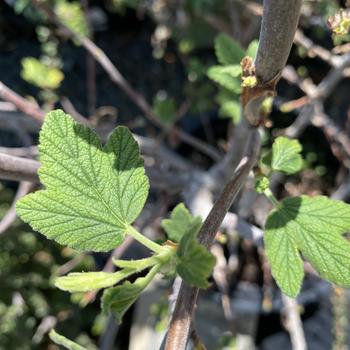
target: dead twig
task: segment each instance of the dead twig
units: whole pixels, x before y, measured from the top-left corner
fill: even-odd
[[[33,183],[31,182],[23,181],[19,183],[19,184],[15,197],[11,206],[5,215],[0,222],[0,235],[5,233],[7,230],[12,224],[16,219],[17,215],[16,214],[16,202],[21,198],[31,191],[33,187]]]

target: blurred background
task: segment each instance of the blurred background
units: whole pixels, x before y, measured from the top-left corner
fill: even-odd
[[[116,125],[125,125],[138,135],[148,174],[151,180],[151,193],[145,209],[137,223],[143,233],[155,239],[165,240],[160,222],[177,203],[184,200],[194,214],[204,215],[225,181],[222,159],[231,151],[228,174],[238,162],[244,131],[239,102],[241,89],[239,77],[224,70],[225,66],[237,64],[245,54],[254,57],[258,43],[262,6],[262,1],[230,0],[46,0],[1,0],[0,8],[0,153],[36,160],[38,135],[44,112],[60,107],[78,120],[95,128],[104,140]],[[168,323],[169,299],[173,292],[173,281],[157,279],[126,315],[121,326],[112,319],[100,313],[99,296],[92,293],[70,295],[55,288],[52,279],[72,271],[112,270],[109,254],[81,254],[46,239],[15,218],[14,203],[17,199],[35,188],[35,183],[0,180],[0,350],[59,349],[48,339],[48,332],[54,327],[61,333],[90,349],[150,350],[159,348]],[[266,104],[266,128],[263,139],[264,152],[271,147],[272,136],[284,134],[299,139],[303,146],[304,168],[298,175],[273,178],[273,189],[278,197],[303,194],[326,194],[336,199],[348,200],[350,196],[350,47],[348,30],[350,23],[349,0],[304,0],[294,46],[278,87],[278,96]],[[292,349],[288,328],[288,311],[272,277],[262,249],[262,227],[271,206],[253,191],[254,184],[251,178],[231,210],[232,217],[240,220],[238,225],[226,224],[218,234],[212,251],[217,260],[211,288],[201,293],[196,319],[196,330],[208,349],[257,349],[261,350]],[[317,277],[310,266],[306,266],[306,278],[298,302],[306,341],[310,350],[345,350],[350,348],[349,291],[333,286]],[[146,256],[147,251],[128,240],[113,252],[114,256],[136,259]],[[92,57],[91,40],[105,53],[97,61]],[[224,46],[237,60],[220,55],[220,46]],[[108,57],[115,66],[111,69],[102,68]],[[205,182],[205,174],[210,174],[211,181]],[[196,345],[197,333],[191,338]]]

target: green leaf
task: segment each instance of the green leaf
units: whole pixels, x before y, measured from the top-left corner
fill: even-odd
[[[79,2],[59,1],[55,8],[55,11],[60,20],[72,31],[77,34],[84,37],[89,35],[88,25],[87,24],[84,13]]]
[[[162,220],[161,226],[165,231],[169,239],[174,242],[179,242],[183,236],[187,231],[189,226],[195,226],[198,232],[202,222],[200,217],[193,217],[183,203],[179,203],[173,210],[171,214],[170,219],[166,219]]]
[[[214,81],[232,92],[236,94],[240,94],[241,92],[241,82],[240,78],[238,78],[238,69],[234,68],[233,67],[233,66],[226,67],[222,66],[213,66],[209,68],[207,73],[208,77]]]
[[[154,100],[153,104],[153,108],[154,112],[158,117],[160,119],[164,122],[167,123],[172,123],[175,121],[176,117],[176,103],[174,99],[172,98],[165,98],[157,96]]]
[[[188,227],[187,231],[183,236],[179,244],[177,251],[177,256],[178,260],[176,264],[176,272],[189,284],[201,288],[208,288],[211,284],[207,281],[212,272],[216,258],[202,245],[196,239],[199,229],[198,224],[194,222]]]
[[[22,68],[21,77],[26,81],[42,89],[57,89],[60,85],[64,77],[63,73],[58,69],[54,67],[50,67],[46,65],[37,59],[33,57],[27,57],[21,60]]]
[[[128,280],[119,286],[107,289],[103,293],[101,301],[102,305],[102,309],[105,314],[111,311],[116,318],[118,323],[120,323],[125,313],[137,299],[142,292],[152,280],[159,271],[162,265],[156,265],[151,269],[145,277],[138,278],[131,284]]]
[[[284,172],[288,174],[292,174],[297,172],[301,170],[303,164],[303,160],[301,155],[302,147],[298,140],[293,140],[286,137],[281,136],[276,139],[272,147],[272,153],[266,159],[270,158],[271,160],[270,165],[272,169],[276,171],[280,171]]]
[[[78,124],[61,110],[48,113],[40,134],[40,143],[39,147],[41,166],[39,170],[39,177],[46,189],[28,195],[17,202],[17,211],[22,220],[30,224],[32,228],[63,245],[67,245],[81,251],[108,251],[121,244],[127,231],[131,230],[130,225],[138,216],[144,205],[148,194],[149,184],[144,171],[143,161],[139,154],[139,148],[130,131],[124,127],[118,127],[112,132],[106,145],[102,146],[98,137],[93,131],[86,127]]]
[[[231,100],[233,101],[228,101],[223,103],[220,107],[219,114],[220,117],[225,118],[231,118],[234,124],[238,124],[241,119],[241,106],[239,102],[237,101]]]
[[[55,280],[55,286],[62,290],[72,292],[85,292],[110,287],[114,285],[136,271],[133,269],[125,269],[118,272],[113,273],[101,272],[94,272],[72,273],[68,274],[67,276],[59,277]]]
[[[59,334],[53,329],[52,329],[49,334],[50,339],[55,343],[64,347],[69,350],[86,350],[86,348],[74,342]]]
[[[259,41],[257,40],[253,40],[249,45],[246,51],[246,56],[248,56],[254,59],[256,55],[259,43]]]
[[[215,51],[217,58],[220,63],[224,65],[239,64],[245,54],[239,43],[234,40],[226,34],[221,33],[215,39]]]
[[[342,235],[350,230],[350,206],[342,202],[333,200],[323,196],[312,197],[302,196],[283,200],[280,207],[272,212],[269,216],[266,224],[264,237],[266,253],[270,262],[274,278],[285,294],[294,297],[298,294],[304,273],[302,262],[299,251],[312,264],[322,277],[341,286],[350,287],[350,243]]]

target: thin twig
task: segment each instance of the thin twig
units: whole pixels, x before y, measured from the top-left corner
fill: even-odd
[[[28,101],[19,95],[8,87],[2,82],[0,80],[0,97],[6,101],[11,102],[20,110],[26,114],[32,117],[38,121],[41,122],[43,121],[45,114],[45,113],[40,107],[33,103],[29,101]]]
[[[213,207],[202,226],[198,236],[200,243],[209,248],[213,241],[222,221],[245,181],[250,171],[256,162],[260,148],[260,136],[257,130],[252,130],[251,136],[247,146],[247,153],[236,170],[232,178],[226,186],[223,192],[215,203]],[[192,316],[198,293],[198,288],[190,287],[186,283],[182,282],[172,319],[169,328],[165,349],[168,350],[184,350],[186,346],[192,320]]]
[[[292,44],[299,16],[301,4],[301,0],[288,1],[282,0],[265,0],[261,32],[259,46],[256,61],[256,73],[259,83],[263,85],[278,77],[286,63]],[[254,130],[248,143],[248,154],[243,159],[238,168],[211,210],[202,227],[199,234],[199,241],[207,247],[211,245],[216,233],[228,210],[255,163],[260,149],[260,139],[257,130]],[[165,348],[167,350],[185,350],[189,334],[193,312],[198,294],[198,289],[188,286],[186,283],[182,282],[169,328]],[[258,111],[258,108],[254,108],[253,111]]]
[[[296,300],[282,294],[282,296],[284,307],[285,322],[285,326],[288,331],[290,335],[293,350],[307,350],[307,345],[305,339],[302,322],[300,316],[298,308],[299,308]]]
[[[39,180],[37,172],[40,166],[39,162],[34,160],[16,157],[0,153],[0,178],[7,180],[22,181],[39,182]]]
[[[31,191],[33,187],[33,183],[31,182],[22,181],[19,184],[15,197],[11,206],[5,215],[1,220],[0,223],[0,235],[6,232],[8,228],[12,225],[16,218],[16,204],[17,200],[21,198]]]

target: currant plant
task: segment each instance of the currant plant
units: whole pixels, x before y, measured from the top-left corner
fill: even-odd
[[[244,56],[255,57],[258,45],[258,41],[256,40],[252,41],[246,50],[243,50],[239,43],[226,34],[219,34],[215,39],[214,45],[216,57],[220,64],[210,67],[207,72],[208,77],[219,85],[220,89],[216,99],[220,106],[219,111],[219,115],[224,118],[230,118],[236,124],[240,121],[241,115],[240,95],[242,90],[242,69],[240,63]]]
[[[265,249],[272,270],[272,274],[278,285],[285,294],[291,297],[296,297],[300,291],[304,275],[304,264],[302,256],[306,258],[323,278],[342,286],[350,287],[350,243],[343,235],[350,231],[350,205],[322,196],[308,197],[310,196],[288,197],[279,202],[274,196],[269,188],[269,178],[273,172],[278,171],[288,174],[295,173],[302,169],[303,161],[300,153],[302,148],[298,141],[289,139],[285,137],[279,137],[274,141],[271,151],[261,159],[261,170],[265,175],[257,177],[256,186],[257,191],[266,195],[271,201],[275,207],[269,215],[266,222],[264,235]]]
[[[107,252],[113,249],[122,243],[127,234],[151,250],[152,254],[149,258],[129,261],[113,260],[114,265],[120,270],[113,273],[97,272],[71,273],[56,280],[55,284],[58,288],[71,293],[105,289],[102,298],[102,310],[106,313],[112,312],[119,322],[128,309],[157,274],[161,273],[166,276],[176,273],[191,285],[203,288],[209,287],[208,278],[212,271],[216,259],[196,239],[202,220],[191,215],[183,204],[176,206],[169,219],[164,220],[162,224],[170,240],[161,245],[150,240],[135,229],[132,224],[140,214],[148,195],[149,183],[139,151],[138,145],[131,133],[126,127],[117,127],[111,134],[106,145],[102,146],[98,136],[90,129],[75,122],[71,117],[59,109],[47,114],[41,131],[39,148],[41,165],[39,172],[40,180],[45,188],[26,196],[17,202],[17,211],[22,220],[30,224],[32,228],[59,243],[81,251]],[[144,277],[139,277],[132,283],[127,281],[117,286],[114,286],[132,275],[146,270]]]

